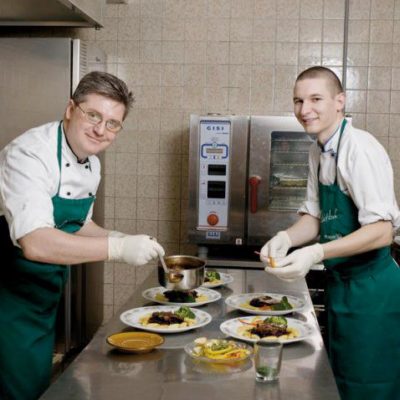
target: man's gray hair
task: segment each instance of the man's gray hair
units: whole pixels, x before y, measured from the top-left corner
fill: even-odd
[[[134,100],[132,92],[128,88],[124,81],[109,73],[98,71],[94,71],[85,75],[80,81],[72,96],[72,100],[77,104],[84,102],[86,100],[86,96],[90,94],[95,94],[103,96],[125,105],[124,120],[133,104]]]

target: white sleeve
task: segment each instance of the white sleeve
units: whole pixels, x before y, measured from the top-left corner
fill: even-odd
[[[360,224],[364,225],[376,222],[380,220],[392,221],[394,226],[399,218],[399,211],[395,197],[393,182],[393,172],[390,160],[385,150],[376,142],[369,145],[359,145],[356,151],[352,151],[344,161],[345,167],[339,171],[347,186],[350,195],[355,204],[358,209],[358,219]]]
[[[301,206],[298,211],[299,214],[308,214],[319,219],[320,217],[319,195],[318,178],[319,152],[316,145],[312,145],[310,149],[309,156],[309,169],[307,185],[307,191],[305,200]]]
[[[0,169],[0,193],[6,219],[9,225],[11,238],[14,244],[17,245],[17,240],[36,229],[44,227],[54,227],[52,196],[57,192],[58,172],[58,167],[54,172],[54,166],[49,165],[55,156],[42,145],[40,149],[36,146],[19,146],[13,143],[6,152],[1,162]],[[49,159],[45,162],[47,155]]]

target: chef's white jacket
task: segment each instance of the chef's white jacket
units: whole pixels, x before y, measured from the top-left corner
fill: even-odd
[[[57,192],[60,181],[60,174],[57,156],[57,133],[59,122],[52,122],[29,130],[8,144],[0,153],[0,214],[5,216],[9,226],[11,239],[18,247],[17,240],[36,229],[46,227],[54,227],[53,209],[52,198]],[[100,181],[100,162],[96,156],[91,156],[83,163],[79,163],[67,142],[63,131],[62,140],[62,165],[61,182],[59,196],[64,198],[75,199],[87,198],[95,195]],[[86,222],[92,219],[93,204],[87,216]]]
[[[326,185],[333,184],[337,173],[338,183],[343,193],[350,196],[358,209],[358,220],[361,226],[382,220],[391,221],[396,230],[400,225],[400,214],[395,196],[393,182],[393,172],[390,160],[383,146],[368,132],[354,128],[348,119],[341,140],[338,162],[336,166],[336,156],[340,132],[339,128],[322,148],[316,142],[311,145],[309,156],[309,170],[306,200],[300,208],[298,213],[306,213],[320,219],[318,180],[318,167],[320,163],[320,182]]]

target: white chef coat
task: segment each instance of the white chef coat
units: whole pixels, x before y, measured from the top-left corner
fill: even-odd
[[[396,230],[400,225],[400,213],[395,197],[393,181],[393,172],[390,160],[383,146],[369,133],[351,126],[351,122],[348,120],[341,139],[338,163],[336,166],[336,156],[340,132],[339,127],[322,149],[318,143],[313,143],[310,149],[309,158],[309,171],[306,200],[299,209],[298,213],[306,213],[320,219],[319,193],[318,186],[318,166],[320,163],[320,180],[322,184],[328,185],[333,184],[337,172],[337,181],[343,193],[351,197],[358,210],[358,220],[361,226],[382,220],[391,221]]]
[[[29,130],[8,144],[0,153],[0,214],[5,216],[9,226],[11,238],[14,244],[18,246],[17,240],[29,233],[39,228],[55,226],[53,211],[52,197],[56,195],[60,183],[59,197],[73,199],[87,198],[95,195],[100,181],[100,162],[96,156],[91,156],[83,163],[79,163],[67,142],[64,131],[62,137],[62,166],[61,183],[57,154],[57,137],[59,122],[55,121]],[[87,216],[86,222],[91,220],[93,209],[93,204]]]

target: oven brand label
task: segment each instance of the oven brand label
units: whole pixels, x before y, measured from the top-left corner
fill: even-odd
[[[207,131],[219,134],[229,134],[230,132],[230,121],[212,121],[204,120],[200,122],[203,128],[204,127]]]
[[[220,240],[221,236],[221,232],[217,231],[207,231],[206,234],[206,239],[209,239]]]

